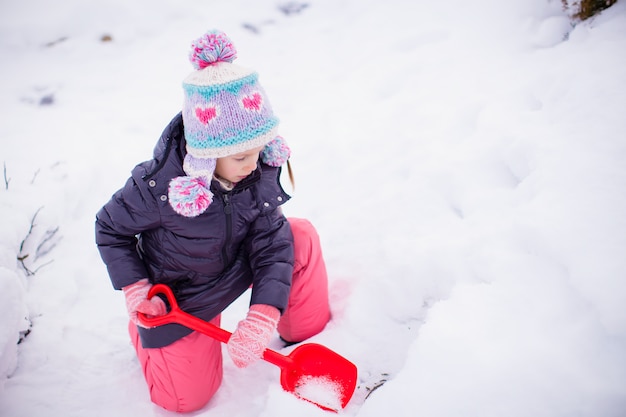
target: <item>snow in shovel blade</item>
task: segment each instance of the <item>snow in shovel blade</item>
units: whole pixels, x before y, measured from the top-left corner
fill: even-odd
[[[298,380],[295,389],[295,394],[301,398],[328,409],[337,411],[342,408],[343,389],[340,384],[324,376],[315,377],[311,376],[304,376]]]

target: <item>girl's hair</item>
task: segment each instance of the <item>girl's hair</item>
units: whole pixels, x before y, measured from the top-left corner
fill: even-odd
[[[291,165],[289,160],[287,160],[287,167],[289,179],[293,190],[295,190],[295,186],[294,177]]]

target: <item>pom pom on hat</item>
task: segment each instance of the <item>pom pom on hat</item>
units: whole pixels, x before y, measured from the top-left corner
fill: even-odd
[[[291,151],[286,142],[281,136],[277,136],[274,140],[270,141],[262,150],[260,156],[261,160],[268,165],[275,167],[278,167],[284,164],[289,158],[291,154]]]
[[[232,42],[225,33],[217,30],[213,30],[206,33],[192,43],[192,47],[189,55],[189,59],[195,69],[200,70],[219,62],[231,62],[235,60],[237,52]]]

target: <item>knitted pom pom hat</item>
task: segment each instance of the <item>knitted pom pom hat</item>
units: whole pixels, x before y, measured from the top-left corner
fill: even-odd
[[[187,217],[196,217],[205,211],[213,200],[210,186],[216,164],[216,159],[264,146],[260,156],[261,160],[270,166],[279,166],[286,162],[290,155],[290,149],[282,138],[277,135],[278,120],[273,113],[264,91],[258,82],[257,73],[232,63],[236,57],[236,49],[228,37],[222,31],[209,31],[192,43],[189,59],[196,70],[183,80],[184,99],[182,113],[187,154],[184,159],[183,168],[187,176],[173,178],[169,185],[169,202],[176,212]]]

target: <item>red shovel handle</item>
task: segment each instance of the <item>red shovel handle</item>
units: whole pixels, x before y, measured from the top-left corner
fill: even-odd
[[[164,294],[170,306],[170,311],[164,315],[155,317],[149,317],[142,313],[138,313],[138,317],[142,324],[148,327],[155,327],[167,324],[176,323],[205,334],[223,343],[227,343],[232,333],[181,310],[170,287],[163,284],[155,284],[150,290],[148,294],[148,298],[152,298],[158,294]],[[292,359],[270,349],[266,349],[263,355],[263,359],[282,368],[288,368],[292,366]]]

